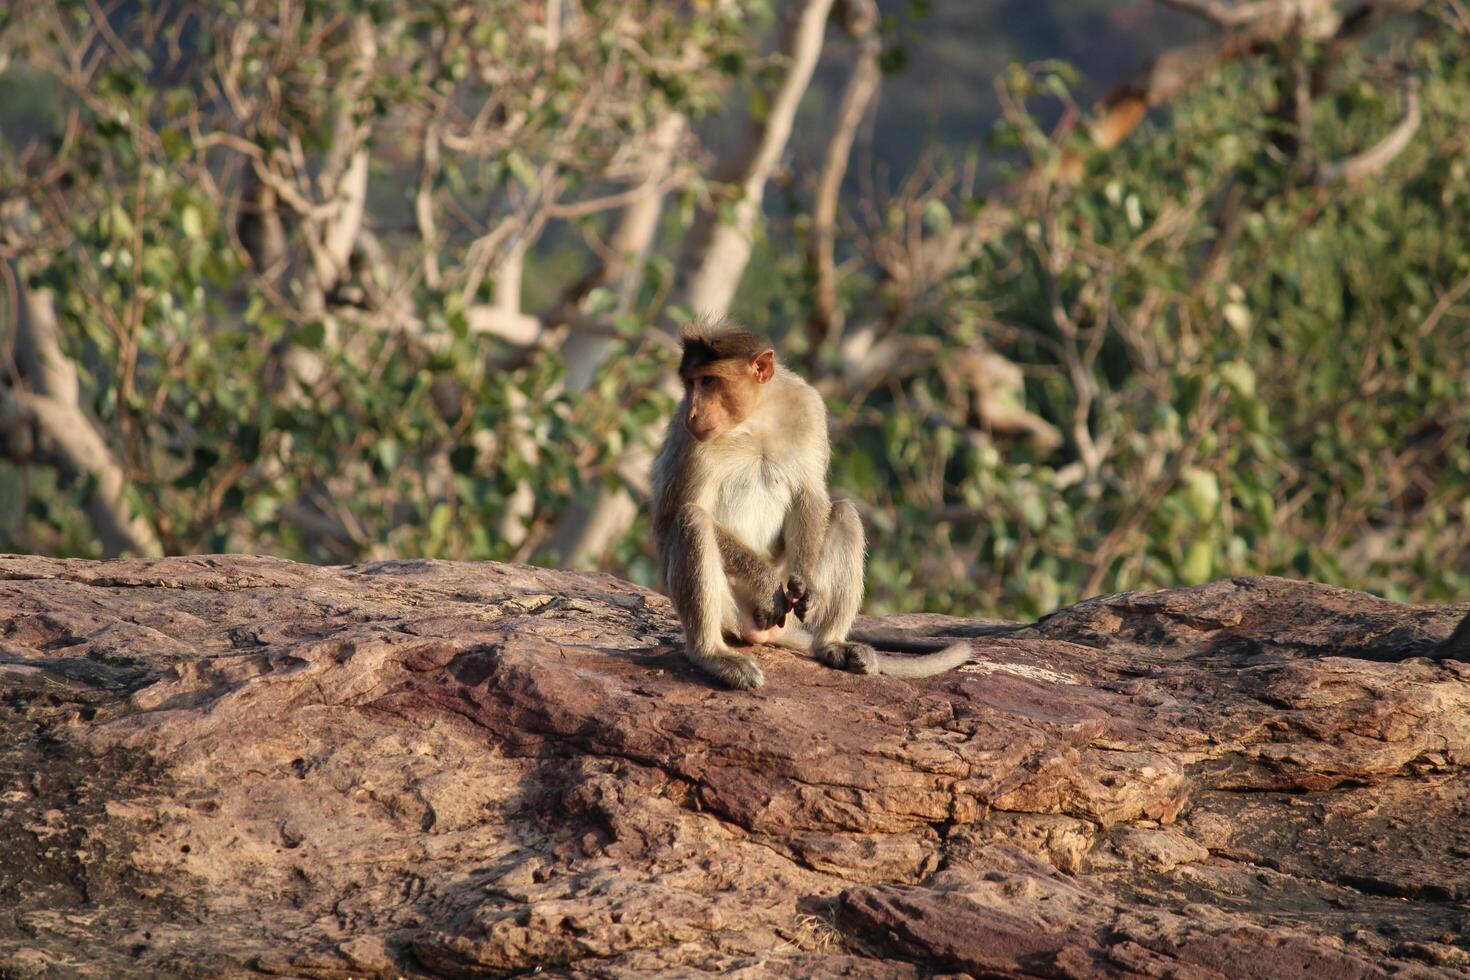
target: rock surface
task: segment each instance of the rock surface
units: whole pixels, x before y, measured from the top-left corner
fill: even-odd
[[[778,650],[759,651],[769,685],[751,694],[716,689],[682,662],[676,622],[664,598],[610,577],[503,565],[404,561],[326,569],[249,556],[91,562],[0,556],[0,976],[495,976],[535,970],[571,976],[901,977],[939,975],[1266,977],[1461,976],[1470,966],[1470,668],[1442,644],[1467,608],[1410,606],[1325,586],[1262,577],[1090,600],[1015,632],[964,620],[915,616],[885,622],[971,638],[975,660],[960,672],[920,682],[842,674]]]

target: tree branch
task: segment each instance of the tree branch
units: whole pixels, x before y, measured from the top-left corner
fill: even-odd
[[[1158,0],[1165,6],[1200,17],[1221,26],[1234,26],[1249,22],[1291,6],[1278,0],[1255,0],[1255,2],[1227,3],[1220,0]]]
[[[799,103],[807,88],[822,49],[825,27],[834,0],[804,0],[788,5],[775,48],[788,67],[770,97],[767,110],[761,118],[750,117],[745,138],[730,151],[715,170],[715,180],[727,186],[732,205],[727,214],[715,206],[702,211],[689,235],[676,279],[675,301],[700,314],[724,315],[750,257],[754,229],[762,208],[765,186],[788,142]]]
[[[560,351],[566,364],[565,383],[569,391],[580,392],[590,386],[618,333],[613,326],[590,317],[582,310],[586,299],[595,290],[616,285],[618,294],[616,313],[632,311],[643,282],[644,265],[654,239],[669,186],[667,178],[673,169],[676,153],[687,132],[687,120],[682,114],[672,113],[661,119],[651,131],[642,186],[655,188],[654,194],[634,196],[624,207],[604,250],[602,261],[584,278],[575,284],[543,318],[548,329],[565,323],[573,328]]]
[[[83,410],[77,369],[61,348],[61,331],[50,290],[27,287],[20,263],[10,265],[9,284],[18,292],[13,340],[15,372],[19,374],[0,385],[0,419],[10,437],[0,441],[9,446],[28,442],[12,435],[27,428],[40,434],[61,468],[76,476],[92,478],[94,485],[87,509],[106,556],[113,557],[129,552],[149,556],[162,555],[163,548],[155,530],[144,518],[133,513],[126,498],[131,494],[131,484],[96,423]],[[24,210],[14,209],[8,219],[12,225],[28,223]]]
[[[808,326],[810,340],[809,369],[814,373],[820,361],[821,349],[831,335],[841,333],[844,318],[837,304],[834,244],[838,198],[846,173],[857,129],[881,84],[879,60],[881,42],[876,30],[878,12],[874,0],[845,0],[842,9],[848,30],[858,39],[858,53],[842,96],[833,130],[829,138],[813,207],[811,235],[808,246],[808,263],[816,278],[812,311]]]
[[[968,222],[956,222],[948,231],[925,238],[920,265],[927,283],[947,275],[966,252],[1007,226],[1017,204],[1040,185],[1078,180],[1090,153],[1113,151],[1137,129],[1150,110],[1187,94],[1222,66],[1266,52],[1293,34],[1324,42],[1330,48],[1348,45],[1391,14],[1417,9],[1425,0],[1365,0],[1343,15],[1321,0],[1306,0],[1301,4],[1274,3],[1260,6],[1261,15],[1236,29],[1161,52],[1142,73],[1112,89],[1096,106],[1088,127],[1092,146],[1065,152],[1053,173],[1037,166],[995,192]],[[924,283],[912,283],[907,286],[912,292]]]
[[[1418,79],[1409,75],[1404,82],[1405,113],[1400,122],[1381,140],[1368,149],[1338,161],[1323,164],[1318,170],[1317,179],[1318,183],[1355,182],[1380,174],[1407,146],[1420,126],[1421,116]]]

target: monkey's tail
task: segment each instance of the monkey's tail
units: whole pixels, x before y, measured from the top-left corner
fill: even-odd
[[[877,653],[879,672],[884,675],[908,679],[920,679],[934,676],[956,668],[969,661],[973,652],[967,642],[953,642],[895,634],[854,632],[849,635],[849,639],[872,646]],[[918,656],[892,656],[896,653]]]
[[[1432,655],[1436,659],[1442,659],[1470,661],[1470,614],[1467,614],[1456,627],[1450,636],[1440,643]]]

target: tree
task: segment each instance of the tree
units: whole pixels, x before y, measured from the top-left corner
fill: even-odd
[[[639,518],[649,453],[672,404],[670,335],[684,317],[728,310],[771,332],[819,381],[834,407],[836,483],[868,506],[875,605],[1037,613],[1083,593],[1257,571],[1286,572],[1425,597],[1454,595],[1469,579],[1463,531],[1465,307],[1463,140],[1466,20],[1455,2],[1184,2],[1209,30],[1083,110],[1065,65],[1017,65],[996,87],[1005,115],[986,160],[935,153],[889,183],[875,178],[858,135],[903,44],[900,26],[865,0],[592,4],[568,0],[321,4],[319,0],[121,3],[69,0],[0,19],[0,178],[9,358],[0,363],[1,482],[28,510],[0,520],[12,548],[90,554],[250,550],[332,561],[404,555],[553,560],[650,576]],[[809,163],[790,139],[823,53],[844,76]]]

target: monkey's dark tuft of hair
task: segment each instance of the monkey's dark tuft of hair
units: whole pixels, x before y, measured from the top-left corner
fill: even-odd
[[[679,335],[683,351],[679,370],[681,374],[700,366],[722,360],[739,358],[747,359],[773,348],[766,338],[742,328],[728,317],[714,318],[702,317],[681,329]]]

